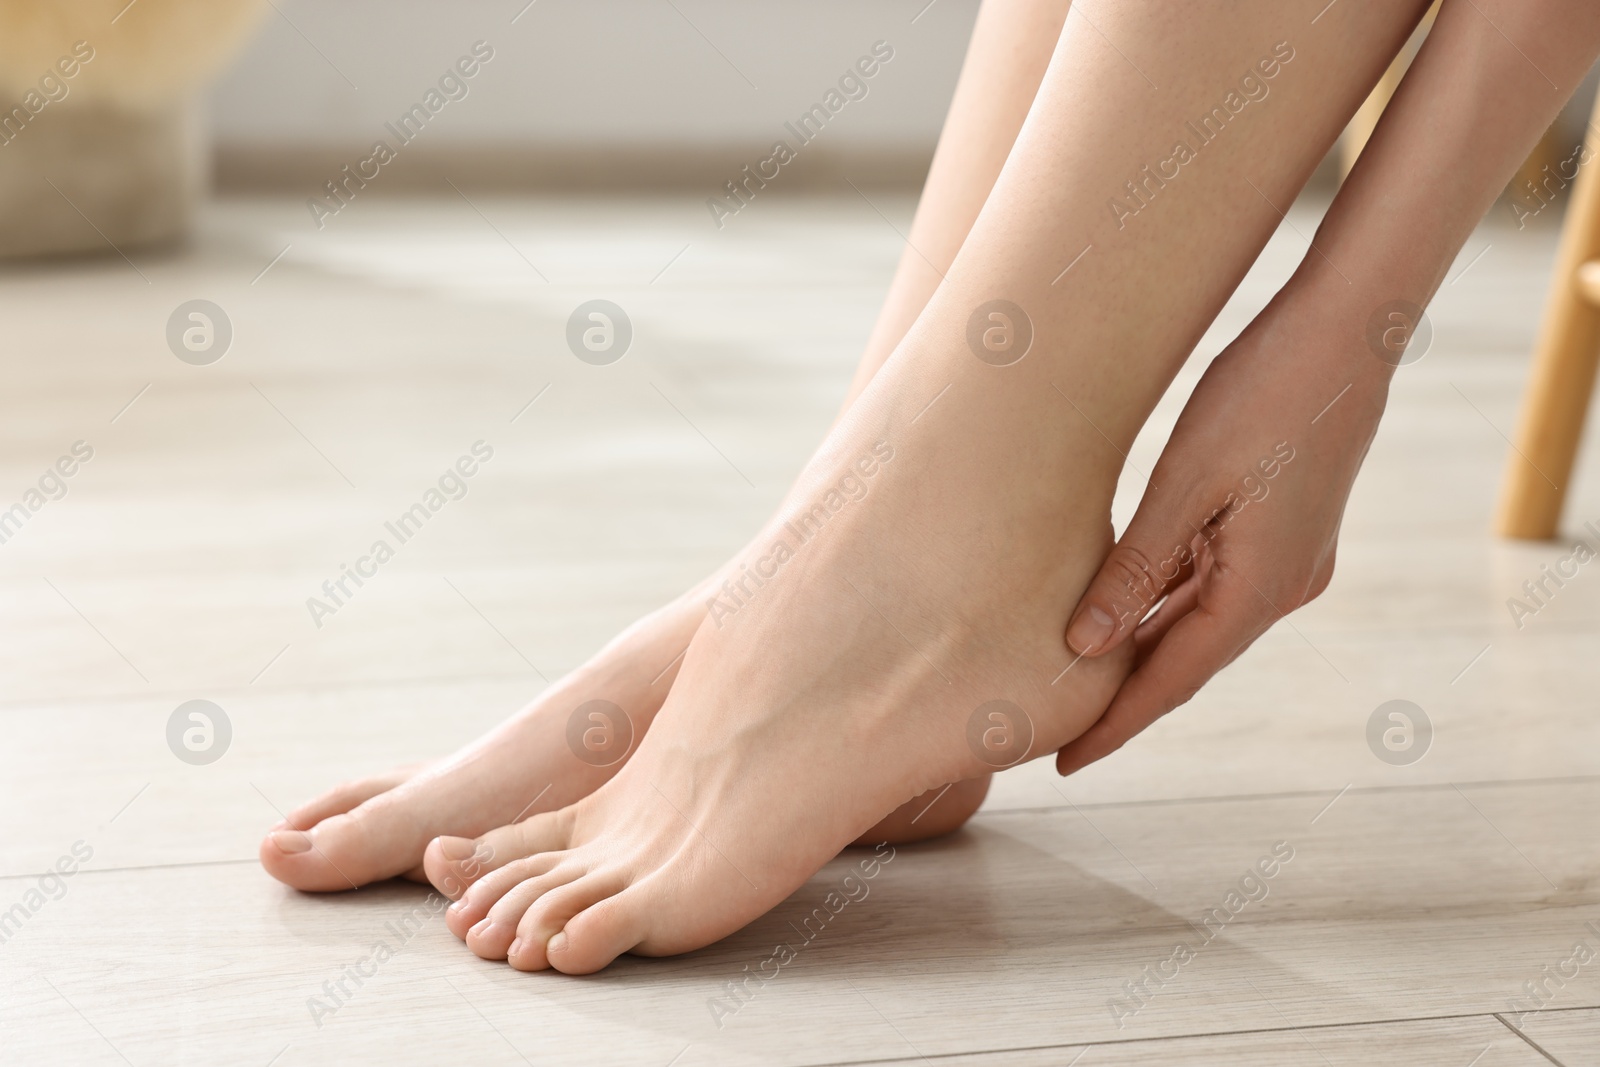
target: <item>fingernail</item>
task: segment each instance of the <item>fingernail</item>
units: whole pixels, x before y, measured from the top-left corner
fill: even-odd
[[[476,850],[476,844],[472,838],[442,836],[437,839],[439,843],[441,853],[447,860],[460,861],[470,858]]]
[[[270,836],[275,846],[281,851],[288,854],[299,854],[307,851],[313,846],[309,835],[304,832],[289,830],[271,832]]]
[[[508,957],[517,956],[521,951],[523,947],[523,940],[519,937],[513,940],[508,949]]]
[[[1070,647],[1081,654],[1088,654],[1104,643],[1114,631],[1114,619],[1106,612],[1096,605],[1091,605],[1074,619],[1067,632],[1066,639]]]

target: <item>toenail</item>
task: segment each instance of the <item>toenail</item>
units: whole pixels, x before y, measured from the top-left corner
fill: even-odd
[[[441,836],[438,840],[441,854],[448,860],[455,861],[461,861],[469,858],[476,852],[476,843],[470,838]]]
[[[523,940],[519,937],[514,939],[508,949],[508,956],[515,956],[520,953],[524,945]]]
[[[482,941],[496,941],[503,937],[506,932],[515,933],[515,927],[504,923],[496,922],[486,918],[472,928],[469,932],[469,937]]]
[[[547,955],[558,952],[564,949],[567,941],[565,931],[557,932],[547,943],[546,948]]]
[[[289,854],[298,854],[308,851],[312,846],[311,839],[308,834],[298,831],[286,830],[272,832],[270,836],[275,846],[282,852]]]
[[[1067,632],[1067,644],[1082,655],[1093,651],[1105,642],[1113,634],[1115,621],[1112,616],[1099,607],[1092,604],[1073,621]]]

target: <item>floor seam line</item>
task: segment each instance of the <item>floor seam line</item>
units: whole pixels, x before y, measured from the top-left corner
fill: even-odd
[[[1585,784],[1600,782],[1600,774],[1451,782],[1431,784],[1350,786],[1348,792],[1352,794],[1417,793],[1438,792],[1455,788],[1525,787],[1542,785]],[[1203,803],[1296,799],[1324,796],[1336,791],[1330,787],[1325,789],[1290,791],[1255,794],[1211,794],[1192,797],[1159,798],[1078,803],[1078,807],[1100,809],[1168,806]],[[980,809],[973,817],[1046,813],[1071,810],[1069,806],[1043,805],[1019,808]]]
[[[1508,1026],[1496,1012],[1470,1012],[1389,1019],[1372,1019],[1294,1026],[1248,1028],[1235,1030],[1210,1031],[1102,1041],[1070,1042],[1051,1044],[998,1048],[975,1049],[921,1056],[925,1060],[951,1059],[959,1057],[1098,1047],[1126,1046],[1203,1038],[1245,1036],[1256,1034],[1285,1034],[1299,1031],[1312,1031],[1457,1020],[1497,1020]],[[874,1064],[893,1064],[908,1061],[905,1056],[861,1060],[809,1062],[801,1067],[867,1067]],[[1511,1029],[1558,1067],[1566,1067],[1519,1032]],[[1599,1005],[1593,1007],[1577,1006],[1561,1010],[1598,1010]]]
[[[1495,1012],[1493,1017],[1534,1050],[1557,1067],[1565,1067],[1565,1065],[1520,1029],[1512,1024],[1499,1012]]]

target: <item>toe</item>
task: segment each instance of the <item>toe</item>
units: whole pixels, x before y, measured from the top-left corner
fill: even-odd
[[[370,817],[366,809],[382,809],[383,797],[414,774],[418,768],[414,766],[339,785],[292,811],[263,838],[258,852],[261,863],[275,878],[300,890],[327,891],[347,889],[401,872],[393,870],[374,873],[385,865],[360,847],[358,827]]]
[[[474,882],[446,912],[446,926],[459,937],[465,939],[469,931],[487,918],[489,912],[508,892],[527,880],[539,877],[554,869],[568,854],[563,852],[549,852],[517,860],[486,875]],[[515,926],[515,918],[510,918],[510,925]]]
[[[544,874],[518,882],[494,903],[484,918],[473,926],[465,939],[468,946],[474,953],[485,959],[506,959],[509,947],[522,935],[519,927],[528,911],[548,893],[559,891],[565,886],[583,877],[587,868],[569,859],[571,854],[566,854],[569,858]]]
[[[334,891],[350,889],[402,873],[415,863],[404,852],[407,834],[402,822],[385,816],[383,800],[389,794],[383,794],[350,812],[331,816],[305,831],[289,828],[271,831],[260,844],[259,861],[275,878],[298,889],[309,891]]]
[[[614,875],[594,872],[563,885],[543,892],[524,911],[517,926],[515,939],[509,947],[508,960],[515,969],[526,971],[542,970],[550,967],[547,946],[551,939],[560,934],[574,917],[612,897],[623,888],[623,881]]]
[[[458,900],[468,887],[487,874],[517,860],[541,853],[564,849],[568,841],[570,820],[564,810],[539,814],[523,821],[491,831],[478,838],[442,837],[430,842],[425,852],[423,866],[428,878],[441,893]]]
[[[322,821],[335,815],[346,813],[376,796],[394,788],[410,778],[422,768],[422,763],[396,768],[386,773],[339,784],[321,795],[291,811],[276,829],[308,830]]]
[[[341,785],[293,811],[263,838],[258,853],[261,864],[278,880],[304,891],[340,891],[403,874],[416,866],[425,837],[420,839],[414,815],[415,800],[408,804],[405,797],[412,789],[420,765],[400,768],[390,773]]]
[[[646,917],[650,912],[643,887],[635,886],[615,895],[608,896],[574,915],[545,945],[544,953],[549,966],[564,973],[576,975],[593,973],[605,967],[617,957],[641,944],[647,935]],[[513,966],[523,957],[523,946],[519,944],[517,953],[512,958]]]
[[[516,861],[519,857],[510,856],[502,857],[494,864],[494,847],[482,840],[464,837],[442,836],[431,840],[424,851],[422,871],[426,879],[440,892],[452,900],[461,901],[469,889],[484,877]]]

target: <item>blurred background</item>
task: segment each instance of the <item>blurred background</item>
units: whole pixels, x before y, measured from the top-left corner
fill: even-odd
[[[94,160],[98,173],[55,176],[91,200],[74,202],[112,239],[159,240],[183,232],[193,204],[207,192],[323,195],[324,183],[369,156],[372,143],[439,80],[474,42],[483,41],[494,57],[362,196],[440,191],[446,177],[466,190],[670,190],[717,195],[742,166],[767,157],[771,143],[876,41],[888,41],[895,57],[827,131],[789,166],[770,196],[841,188],[843,176],[861,186],[915,188],[926,171],[978,4],[964,0],[863,5],[823,0],[797,12],[791,5],[625,0],[596,4],[565,0],[468,0],[453,4],[360,0],[318,5],[305,0],[126,0],[54,6],[7,0],[0,7],[9,29],[0,44],[0,89],[17,105],[74,41],[87,41],[96,56],[65,84],[67,92],[23,139],[16,118],[3,128],[1,254],[93,249],[80,217],[36,178],[49,167],[76,172]],[[1512,190],[1570,154],[1582,132],[1594,91],[1591,77]],[[1374,110],[1322,169],[1313,185],[1330,189],[1364,137]]]

